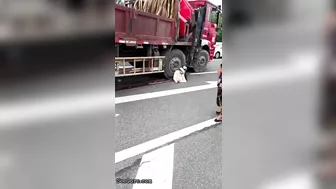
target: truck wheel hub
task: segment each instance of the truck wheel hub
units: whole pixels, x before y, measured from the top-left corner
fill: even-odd
[[[201,68],[202,67],[206,66],[206,58],[204,56],[200,56],[202,57],[199,57],[198,64]]]
[[[181,60],[178,58],[176,57],[171,60],[169,66],[170,64],[170,68],[173,72],[174,71],[178,70],[181,66]]]

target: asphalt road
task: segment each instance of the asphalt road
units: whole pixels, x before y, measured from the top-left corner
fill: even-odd
[[[83,102],[80,98],[88,94],[103,91],[109,92],[113,100],[113,84],[110,90],[112,79],[106,79],[111,74],[101,69],[80,70],[58,74],[37,77],[31,80],[27,79],[1,85],[0,104],[0,188],[82,188],[111,188],[111,172],[113,164],[105,162],[112,162],[114,157],[112,147],[114,142],[113,135],[114,131],[113,122],[114,107],[113,102],[101,111],[90,107],[88,111],[76,110],[69,114],[68,110],[79,105],[70,104],[74,102],[81,104],[89,103],[88,99]],[[55,111],[64,112],[57,116]],[[10,124],[3,120],[12,120]],[[32,117],[37,119],[28,119]]]
[[[184,188],[189,189],[198,188],[259,188],[265,182],[303,170],[309,170],[314,162],[314,154],[317,131],[316,119],[318,102],[318,79],[316,74],[308,77],[298,78],[288,83],[276,83],[251,90],[244,90],[226,94],[224,88],[223,95],[223,125],[216,126],[175,142],[173,185],[173,189]],[[120,114],[116,119],[116,152],[123,150],[215,117],[216,106],[215,101],[216,89],[204,90],[120,104],[116,104],[116,113]],[[116,97],[147,93],[194,86],[204,85],[206,81],[215,81],[217,76],[213,73],[201,75],[190,75],[188,83],[182,84],[168,83],[120,91],[116,92]],[[137,173],[142,154],[116,164],[116,178],[134,178]],[[223,64],[223,74],[232,75],[237,72],[250,70],[250,66],[234,66]],[[258,65],[253,68],[261,68],[270,67],[285,63],[274,61]],[[221,61],[214,60],[209,67],[209,71],[216,71]],[[132,186],[119,184],[116,188],[132,188]],[[288,58],[283,57],[288,63]]]
[[[120,114],[116,119],[116,152],[123,150],[148,141],[199,123],[216,117],[215,112],[217,108],[215,101],[217,88],[207,90],[187,93],[139,101],[120,104],[116,104],[116,114]],[[173,188],[221,188],[221,138],[221,125],[201,132],[175,142]],[[206,81],[216,81],[217,77],[216,73],[202,75],[190,75],[188,79],[188,83],[183,84],[167,83],[115,92],[117,97],[181,88],[203,85],[207,85]],[[142,156],[138,156],[116,164],[117,170],[116,178],[131,178],[135,176],[137,172],[139,164],[134,162]],[[210,63],[207,71],[217,71],[222,60],[216,60]],[[117,188],[132,188],[132,185],[117,185]],[[175,111],[174,107],[180,107]]]
[[[13,121],[21,122],[19,127],[8,128],[1,126],[0,149],[1,163],[13,160],[8,167],[2,165],[1,170],[11,169],[1,176],[1,184],[22,188],[28,178],[36,188],[44,188],[54,183],[55,188],[101,188],[110,184],[112,166],[105,163],[113,160],[112,147],[117,152],[213,118],[217,107],[215,103],[216,88],[120,104],[115,105],[116,120],[114,132],[111,117],[114,109],[113,104],[106,104],[107,108],[98,111],[84,112],[79,111],[77,116],[71,115],[31,124],[18,119]],[[289,83],[279,83],[248,91],[224,92],[223,102],[224,119],[223,124],[206,129],[182,139],[175,141],[173,180],[173,188],[249,188],[258,188],[262,183],[298,170],[310,168],[313,161],[315,127],[313,123],[316,107],[317,78],[312,77],[294,80]],[[42,96],[48,96],[50,101],[57,98],[61,92],[72,91],[78,98],[91,92],[107,90],[110,83],[96,77],[102,73],[96,73],[86,80],[92,84],[92,88],[88,89],[85,84],[79,81],[84,77],[82,73],[76,77],[71,74],[70,80],[64,77],[35,82],[6,90],[5,95],[1,96],[1,112],[6,105],[20,98],[27,100],[28,96],[32,106],[39,105],[45,100]],[[190,75],[188,83],[182,84],[166,83],[115,92],[117,97],[203,85],[208,81],[216,81],[217,75],[214,73],[202,75]],[[116,164],[116,177],[134,178],[139,169],[141,154]],[[250,71],[249,67],[240,67],[224,70],[224,74],[228,75],[239,70]],[[209,71],[215,71],[221,62],[217,60],[209,64]],[[63,107],[62,111],[67,111],[73,107],[71,102]],[[132,188],[132,185],[120,185],[116,188]],[[28,108],[27,112],[18,113],[19,117],[32,111]],[[74,178],[86,181],[81,183],[73,182]],[[111,133],[115,133],[116,140],[110,137]],[[103,177],[109,183],[101,183]]]

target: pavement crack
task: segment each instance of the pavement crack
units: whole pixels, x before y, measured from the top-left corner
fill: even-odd
[[[121,169],[117,172],[115,173],[116,177],[117,175],[121,175],[127,172],[128,171],[132,170],[131,169],[140,165],[141,167],[140,162],[141,164],[141,158],[139,158],[135,160],[132,164]]]
[[[140,167],[145,163],[150,163],[152,161],[149,160],[147,161],[145,161],[141,163],[139,167]]]

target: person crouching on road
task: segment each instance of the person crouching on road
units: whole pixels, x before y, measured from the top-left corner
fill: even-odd
[[[219,74],[219,78],[217,84],[218,89],[217,92],[217,104],[219,107],[219,111],[216,112],[219,114],[217,118],[216,117],[215,122],[221,122],[222,120],[222,63],[220,66],[219,72],[218,70]]]
[[[187,76],[186,74],[187,68],[188,67],[184,66],[174,72],[173,79],[175,82],[176,83],[183,83],[187,82]]]

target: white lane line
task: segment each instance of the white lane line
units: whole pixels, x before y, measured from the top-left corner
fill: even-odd
[[[32,122],[38,122],[47,120],[56,119],[70,117],[74,115],[109,110],[113,111],[115,106],[114,101],[114,90],[110,90],[112,91],[96,92],[92,94],[87,94],[68,96],[60,97],[56,98],[34,99],[29,101],[17,102],[9,104],[2,104],[0,107],[0,129],[12,128],[14,126],[23,126],[27,125]]]
[[[134,184],[132,189],[172,189],[173,183],[173,178],[174,156],[174,144],[169,144],[171,145],[166,146],[154,151],[144,155],[142,158],[141,163],[136,176],[136,179],[152,179],[152,184]]]
[[[307,54],[309,55],[304,54],[304,55],[293,56],[290,64],[287,63],[285,64],[274,66],[269,66],[262,68],[248,69],[250,70],[231,72],[229,73],[223,72],[223,83],[224,93],[231,92],[235,92],[241,90],[247,90],[256,88],[271,84],[281,83],[290,81],[291,82],[296,79],[299,79],[307,76],[311,76],[317,73],[317,67],[319,63],[319,56],[312,54],[313,55]],[[208,85],[204,85],[192,87],[169,90],[165,91],[146,93],[142,94],[119,97],[115,98],[115,104],[119,104],[124,103],[161,97],[179,94],[209,89],[217,87],[216,82],[212,81],[207,81]]]
[[[206,128],[216,125],[214,121],[215,118],[208,120],[197,124],[169,134],[160,137],[149,141],[130,148],[115,153],[115,163],[117,163],[132,157],[142,154],[159,147],[183,137],[187,136],[191,134]]]
[[[209,84],[198,86],[143,94],[114,98],[114,90],[109,90],[86,94],[82,93],[79,95],[58,97],[56,98],[45,98],[35,99],[23,102],[17,102],[10,104],[6,103],[2,103],[0,107],[0,129],[7,128],[14,126],[23,126],[27,125],[31,122],[38,122],[46,120],[64,118],[75,115],[100,111],[109,110],[113,111],[115,104],[118,104],[166,96],[216,88],[216,82],[208,82]],[[223,87],[225,88],[224,93],[233,92],[241,90],[247,90],[262,86],[266,84],[275,84],[275,83],[292,81],[299,78],[310,76],[316,72],[316,64],[319,64],[319,59],[313,54],[304,54],[301,56],[294,57],[295,59],[291,60],[292,64],[280,66],[272,66],[265,68],[261,68],[245,71],[241,71],[234,73],[223,73]]]
[[[191,73],[188,75],[200,75],[213,74],[217,74],[217,71],[211,71],[207,72],[195,73]]]
[[[115,114],[115,117],[117,117],[121,114]]]
[[[206,81],[208,84],[198,86],[183,88],[169,90],[156,92],[146,93],[136,95],[132,95],[128,96],[120,97],[115,98],[115,104],[118,104],[131,102],[135,101],[144,100],[161,97],[174,95],[179,94],[204,90],[215,88],[217,87],[216,82],[217,81]]]
[[[242,90],[246,91],[247,90],[255,89],[259,87],[281,83],[291,82],[302,78],[316,76],[319,72],[320,60],[318,56],[309,56],[305,55],[303,56],[299,56],[293,57],[292,64],[273,66],[270,68],[261,68],[242,72],[234,73],[223,73],[223,85],[222,83],[224,89],[223,94],[226,94],[230,92],[236,92]]]
[[[282,179],[279,179],[276,181],[271,182],[260,187],[260,189],[317,189],[316,184],[316,183],[312,174],[307,172],[304,172],[300,173],[293,174],[290,176],[286,177]]]

